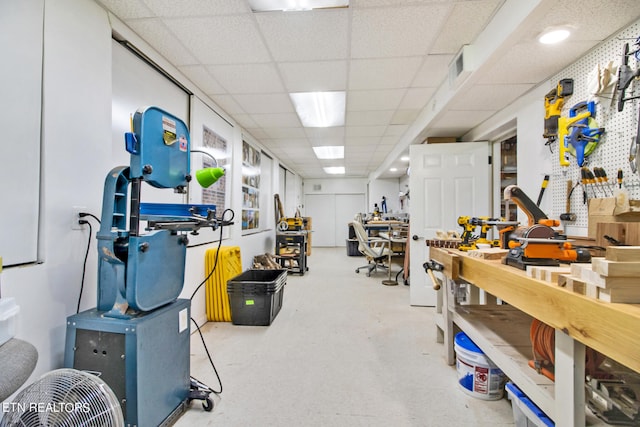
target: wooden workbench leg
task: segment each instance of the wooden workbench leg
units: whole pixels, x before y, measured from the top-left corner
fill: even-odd
[[[555,424],[559,427],[585,426],[585,346],[560,330],[556,328],[555,334]]]
[[[452,307],[450,306],[449,299],[451,296],[450,291],[452,283],[446,276],[443,276],[442,286],[437,292],[436,311],[441,320],[440,326],[436,321],[437,331],[437,342],[444,344],[444,354],[445,360],[448,365],[452,365],[455,363],[454,342],[454,327],[451,312]]]

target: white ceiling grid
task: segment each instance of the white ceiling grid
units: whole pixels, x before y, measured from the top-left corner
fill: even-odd
[[[242,127],[294,171],[305,178],[326,177],[322,166],[346,166],[346,175],[354,177],[396,177],[405,172],[407,163],[391,161],[412,143],[420,143],[425,136],[447,136],[460,137],[530,89],[542,83],[608,37],[640,17],[640,2],[636,0],[532,0],[532,13],[510,34],[500,34],[499,48],[488,63],[480,64],[474,74],[474,86],[452,96],[450,105],[440,105],[432,121],[420,122],[438,89],[445,86],[451,61],[464,45],[474,45],[479,35],[489,28],[513,28],[513,17],[497,12],[522,0],[351,0],[349,7],[301,12],[274,12],[252,13],[246,0],[97,0],[127,25],[194,83]],[[347,111],[345,127],[326,130],[302,128],[289,97],[290,92],[327,91],[347,90]],[[553,48],[539,45],[535,39],[548,25],[571,25],[575,32],[564,46]],[[345,160],[317,160],[312,150],[313,145],[345,145]],[[399,167],[398,173],[388,173],[390,164]],[[405,132],[419,127],[423,129],[413,136]],[[511,20],[507,22],[491,22],[494,17]]]

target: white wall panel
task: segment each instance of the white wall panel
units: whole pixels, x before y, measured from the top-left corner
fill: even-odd
[[[2,202],[0,206],[0,255],[5,266],[33,262],[38,258],[38,230],[40,187],[40,173],[41,111],[43,32],[44,0],[25,1],[21,0],[2,0],[0,4],[0,50],[4,64],[0,69],[0,94],[2,140],[0,144],[0,180],[2,184]]]

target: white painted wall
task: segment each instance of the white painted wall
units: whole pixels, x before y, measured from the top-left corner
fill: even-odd
[[[74,314],[80,289],[84,255],[89,239],[91,244],[88,257],[81,310],[94,307],[96,302],[97,264],[95,233],[99,225],[92,221],[93,233],[71,230],[72,206],[81,206],[100,217],[104,179],[109,170],[121,163],[121,154],[112,151],[111,28],[106,12],[91,0],[55,0],[55,6],[45,8],[45,37],[43,86],[42,189],[39,242],[42,263],[4,269],[2,273],[2,297],[15,297],[20,309],[16,336],[35,345],[39,354],[38,364],[29,382],[48,371],[62,366],[67,316]],[[223,241],[223,245],[240,246],[244,270],[250,267],[254,255],[273,251],[275,242],[273,229],[246,236],[241,235],[241,182],[239,173],[231,173],[231,207],[236,213],[236,223],[229,229],[229,238]],[[183,297],[189,297],[204,277],[203,255],[210,245],[188,249]],[[242,134],[240,129],[236,124],[232,138],[233,149],[232,170],[241,171]],[[204,287],[193,300],[192,315],[200,324],[206,320]],[[274,188],[278,188],[278,160],[274,157]],[[293,189],[291,198],[300,200],[301,192]],[[156,52],[146,52],[149,56],[162,59]],[[194,87],[188,87],[202,98],[206,98]],[[208,231],[216,239],[219,232]]]
[[[400,212],[400,201],[399,197],[400,187],[399,179],[377,179],[369,182],[369,203],[368,208],[370,212],[373,210],[374,203],[377,203],[382,212],[381,204],[383,195],[386,197],[387,213],[396,213]]]

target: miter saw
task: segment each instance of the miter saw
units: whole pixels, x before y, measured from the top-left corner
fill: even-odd
[[[518,186],[512,185],[505,188],[504,193],[504,199],[514,201],[518,207],[526,213],[529,225],[517,227],[505,237],[507,242],[509,251],[505,259],[506,264],[525,270],[527,265],[558,266],[560,262],[590,262],[591,258],[590,252],[584,248],[574,247],[566,237],[552,228],[560,225],[558,220],[549,219],[531,199]]]
[[[205,410],[213,409],[207,394],[190,379],[190,299],[178,299],[183,288],[188,232],[195,234],[202,227],[218,228],[224,222],[215,218],[216,206],[210,205],[143,203],[141,199],[142,188],[147,184],[160,189],[172,189],[177,193],[185,193],[191,180],[190,161],[190,138],[186,124],[178,118],[158,108],[150,107],[136,111],[132,121],[132,132],[125,134],[126,149],[130,154],[130,166],[115,167],[106,177],[103,198],[101,225],[98,234],[98,294],[97,307],[68,317],[64,367],[98,373],[114,392],[120,401],[127,425],[154,426],[169,424],[186,409],[186,404],[194,399],[204,400]],[[202,170],[197,172],[197,178],[200,183]]]

